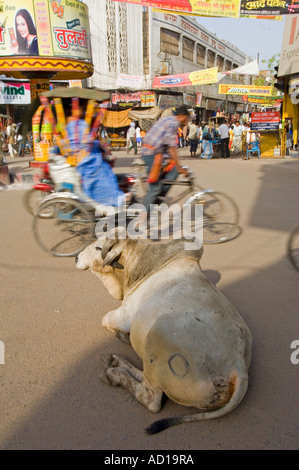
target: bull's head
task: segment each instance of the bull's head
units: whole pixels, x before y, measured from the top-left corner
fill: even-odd
[[[97,241],[90,245],[81,252],[76,259],[76,266],[80,269],[84,270],[89,269],[99,277],[110,294],[115,298],[122,301],[123,295],[123,288],[116,271],[125,269],[118,261],[123,249],[124,240],[119,240],[119,231],[115,231],[114,234],[109,233],[109,238],[105,236],[101,237]]]

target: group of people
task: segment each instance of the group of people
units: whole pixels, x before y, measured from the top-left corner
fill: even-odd
[[[145,131],[141,130],[139,126],[136,127],[136,123],[132,121],[129,128],[127,132],[127,142],[126,149],[128,154],[132,148],[134,150],[134,154],[137,155],[138,150],[139,149],[137,148],[142,146],[142,141],[145,135]]]
[[[31,135],[29,132],[26,137],[22,136],[20,131],[21,123],[18,124],[14,123],[12,118],[10,118],[7,123],[7,126],[1,128],[0,137],[0,149],[3,163],[8,163],[3,151],[7,150],[10,157],[13,158],[19,157],[23,157],[25,153],[25,145],[28,145],[31,151],[33,150],[32,139]]]
[[[191,157],[195,157],[198,150],[200,158],[211,159],[213,155],[213,144],[220,141],[221,153],[220,152],[221,158],[230,158],[232,152],[238,154],[242,152],[242,137],[244,132],[247,132],[246,139],[247,143],[249,143],[256,139],[256,135],[250,132],[250,124],[248,123],[241,124],[238,120],[233,123],[229,123],[226,119],[217,129],[213,124],[209,124],[204,121],[197,125],[195,119],[188,123],[187,129],[187,133],[190,149],[190,153]],[[180,145],[180,139],[183,139],[183,131],[179,127],[178,132],[178,146],[183,148],[184,144]]]

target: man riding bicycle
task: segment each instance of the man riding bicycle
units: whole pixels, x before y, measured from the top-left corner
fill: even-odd
[[[146,217],[149,216],[150,205],[155,203],[158,196],[165,196],[171,185],[164,185],[163,180],[175,180],[179,174],[187,174],[187,170],[181,167],[178,157],[177,150],[177,137],[178,127],[186,126],[189,120],[190,114],[186,106],[181,106],[175,110],[174,115],[158,120],[150,129],[146,134],[142,146],[142,157],[147,167],[148,175],[147,181],[149,185],[149,189],[143,201],[146,211],[141,218],[141,223],[145,221]]]

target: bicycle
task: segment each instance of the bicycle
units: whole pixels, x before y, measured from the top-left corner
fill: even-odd
[[[109,224],[109,218],[114,217],[117,223],[121,215],[125,215],[128,222],[138,218],[140,213],[134,204],[141,202],[146,190],[146,177],[144,173],[144,164],[139,162],[133,163],[138,169],[138,175],[131,175],[134,180],[131,190],[131,198],[122,209],[104,207],[86,198],[80,189],[80,183],[70,188],[72,192],[59,193],[55,192],[41,201],[33,220],[33,234],[40,247],[53,256],[68,257],[75,257],[95,239],[96,225],[100,220],[102,225]],[[203,231],[203,244],[219,244],[230,240],[236,236],[239,219],[239,210],[232,198],[224,193],[210,189],[205,189],[197,185],[193,174],[190,170],[186,179],[171,181],[165,180],[165,184],[180,187],[187,187],[171,198],[160,198],[159,203],[167,201],[167,206],[179,203],[189,207],[190,211],[192,228],[196,223],[195,219],[197,215],[196,206],[202,205],[203,211],[202,227]],[[102,212],[95,210],[102,207]],[[140,188],[143,194],[140,195]]]
[[[299,224],[293,228],[293,229],[290,234],[289,239],[288,237],[287,248],[288,256],[293,266],[299,271]]]

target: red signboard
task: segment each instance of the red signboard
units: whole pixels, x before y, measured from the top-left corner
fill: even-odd
[[[252,112],[251,115],[251,121],[252,123],[256,123],[273,122],[271,123],[278,122],[279,124],[280,120],[280,113],[278,112]]]
[[[277,130],[279,129],[280,117],[280,112],[252,112],[251,115],[251,129],[254,130]]]

